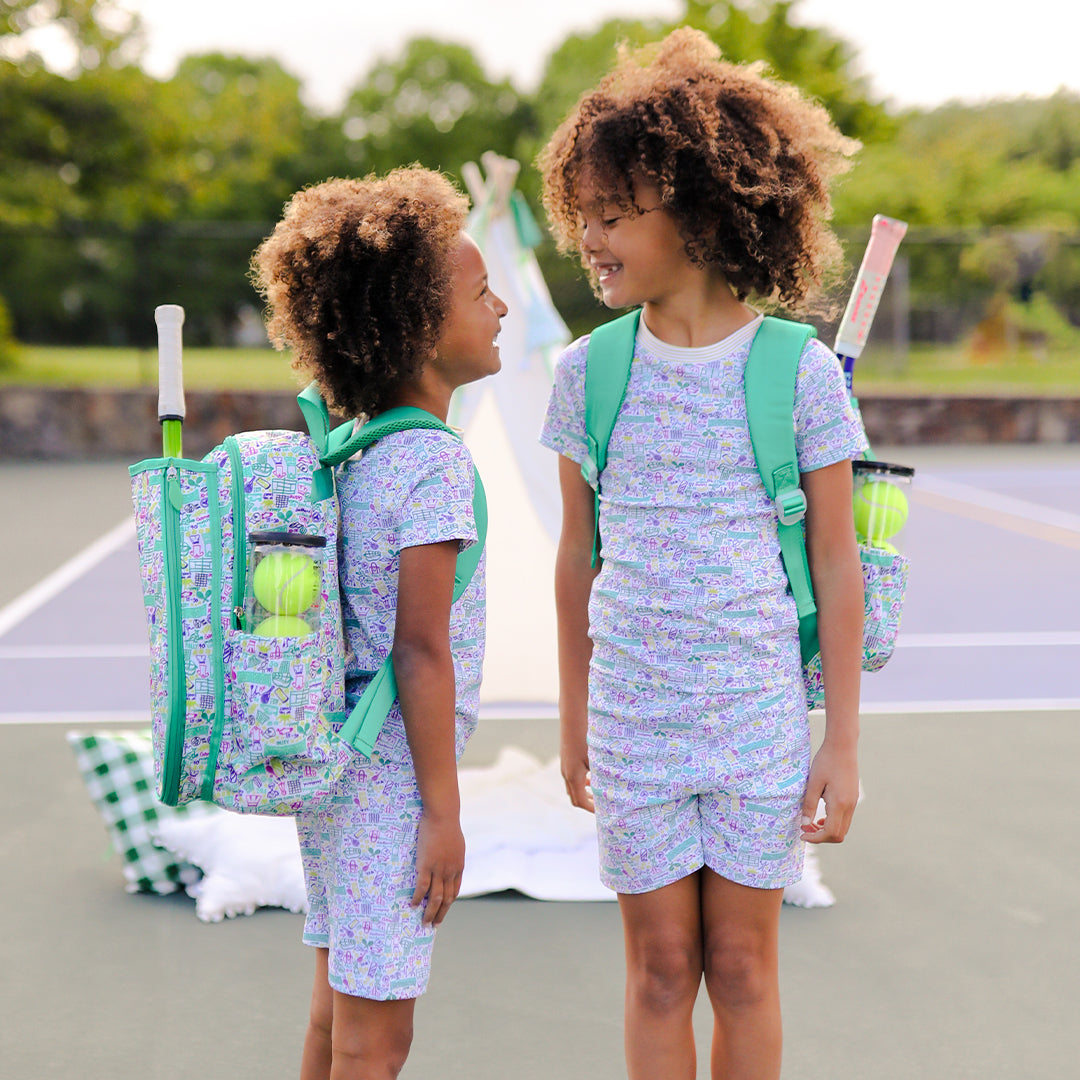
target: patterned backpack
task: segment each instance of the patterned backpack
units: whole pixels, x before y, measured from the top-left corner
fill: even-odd
[[[776,506],[781,554],[796,608],[808,707],[819,709],[825,702],[817,628],[817,614],[806,551],[803,521],[807,503],[799,483],[793,419],[797,368],[805,344],[817,332],[809,325],[766,316],[754,337],[744,374],[748,424],[758,469],[767,493]],[[595,328],[590,336],[586,363],[585,418],[588,453],[581,472],[594,491],[595,520],[593,566],[600,553],[600,484],[610,438],[628,386],[640,311],[636,310]],[[894,550],[859,543],[859,552],[864,582],[863,670],[875,671],[884,666],[894,651],[908,575],[908,559]],[[873,466],[909,477],[914,471],[907,467],[855,461],[854,467]]]
[[[390,433],[415,427],[453,431],[427,411],[410,408],[394,408],[355,430],[352,421],[331,429],[327,408],[313,385],[298,397],[310,433],[277,430],[233,434],[200,461],[171,457],[148,459],[130,467],[140,564],[150,644],[152,737],[159,799],[168,806],[202,799],[239,812],[287,816],[322,801],[354,751],[368,755],[398,693],[389,654],[348,716],[344,684],[345,645],[337,566],[339,516],[333,468]],[[486,503],[479,475],[475,475],[474,508],[479,541],[459,554],[453,599],[458,600],[478,566],[486,531]]]

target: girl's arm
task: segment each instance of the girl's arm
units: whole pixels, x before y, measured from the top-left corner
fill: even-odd
[[[841,842],[847,833],[858,797],[858,770],[857,751],[864,601],[863,583],[852,514],[852,468],[847,460],[801,475],[807,501],[806,528],[807,553],[818,614],[818,628],[825,693],[826,729],[823,742],[812,763],[803,805],[803,839],[813,843]],[[821,822],[814,820],[820,798],[825,800],[826,816]]]
[[[404,723],[422,803],[417,856],[417,882],[411,902],[415,908],[427,897],[423,922],[439,925],[457,896],[464,866],[465,843],[460,824],[460,803],[455,745],[455,675],[450,645],[450,614],[459,544],[457,540],[404,548],[400,554],[395,634],[393,644],[394,666]]]
[[[589,778],[587,734],[588,673],[593,644],[588,635],[588,605],[592,584],[600,569],[591,567],[594,527],[594,493],[583,478],[578,465],[564,456],[559,456],[559,474],[563,506],[563,518],[555,571],[555,590],[558,629],[559,703],[561,734],[560,759],[566,789],[573,805],[590,811],[594,810],[592,795],[587,789]]]

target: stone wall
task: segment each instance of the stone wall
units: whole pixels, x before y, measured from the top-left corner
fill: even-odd
[[[160,453],[160,432],[156,416],[157,396],[154,390],[55,389],[0,387],[0,462],[20,459],[85,460],[120,458],[134,461]],[[867,397],[859,399],[870,442],[890,446],[948,444],[1023,443],[1080,443],[1080,398],[906,397]],[[231,432],[263,428],[301,428],[303,423],[294,395],[278,392],[188,392],[186,396],[188,420],[184,430],[185,453],[199,458]]]

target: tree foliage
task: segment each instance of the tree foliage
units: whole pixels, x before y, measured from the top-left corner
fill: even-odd
[[[462,165],[489,150],[514,158],[535,127],[532,105],[507,81],[491,83],[473,53],[465,46],[418,37],[407,43],[400,57],[377,62],[347,100],[342,121],[348,143],[347,155],[355,173],[384,172],[396,166],[415,162],[459,177]]]
[[[364,72],[339,115],[318,115],[303,103],[300,83],[274,60],[213,54],[188,56],[169,80],[155,80],[140,69],[141,27],[118,0],[0,0],[0,286],[19,336],[37,341],[151,342],[153,305],[164,300],[185,304],[191,341],[226,339],[239,311],[257,300],[246,279],[247,259],[295,189],[334,175],[361,175],[416,161],[460,178],[462,165],[491,150],[523,162],[519,185],[537,209],[540,180],[530,163],[568,108],[611,67],[620,40],[636,45],[658,40],[672,28],[662,20],[609,20],[591,32],[571,35],[551,54],[534,94],[490,77],[467,46],[419,37]],[[914,227],[904,248],[911,260],[912,293],[919,304],[947,296],[956,310],[976,311],[993,288],[1044,290],[1080,321],[1080,94],[890,113],[855,73],[855,56],[847,41],[800,20],[800,0],[687,0],[682,22],[704,29],[734,62],[758,60],[826,105],[843,131],[864,141],[863,155],[835,193],[835,221],[859,242],[875,212],[904,218]],[[599,311],[577,267],[544,245],[539,257],[556,301],[575,328],[593,321]],[[68,62],[60,74],[44,65],[45,45],[66,42]],[[1046,254],[1031,274],[1008,259],[1033,247]],[[952,237],[951,243],[919,244],[917,236]]]
[[[18,63],[24,72],[44,67],[42,49],[47,45],[54,54],[58,50],[66,55],[65,74],[73,75],[103,66],[119,67],[137,63],[143,51],[142,25],[139,17],[114,0],[0,0],[0,57]]]

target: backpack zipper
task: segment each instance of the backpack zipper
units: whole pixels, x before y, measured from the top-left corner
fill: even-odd
[[[182,630],[182,609],[180,596],[181,562],[179,519],[182,495],[176,469],[170,465],[163,478],[164,489],[162,502],[167,623],[168,709],[166,724],[166,748],[163,762],[161,800],[164,805],[174,806],[178,803],[182,755],[185,736],[186,704],[186,682]]]
[[[234,436],[227,436],[223,443],[230,462],[234,550],[232,601],[232,625],[235,630],[244,630],[245,581],[248,558],[246,526],[246,509],[240,448]]]

